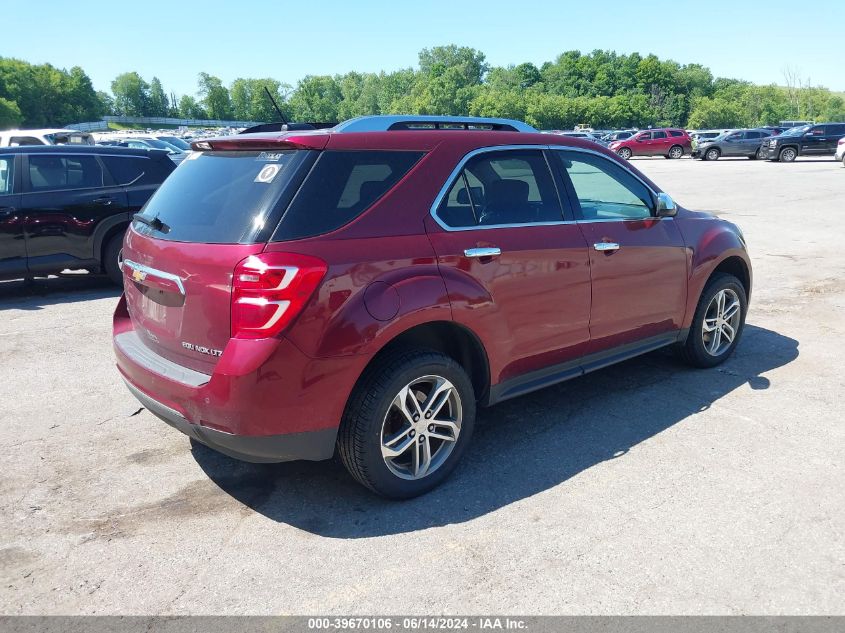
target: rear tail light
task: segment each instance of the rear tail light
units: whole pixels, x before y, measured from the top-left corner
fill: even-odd
[[[239,263],[235,268],[233,280],[231,333],[233,338],[244,338],[253,339],[273,337],[282,332],[302,310],[321,282],[327,271],[327,264],[318,258],[300,254],[280,253],[263,253],[250,256]]]

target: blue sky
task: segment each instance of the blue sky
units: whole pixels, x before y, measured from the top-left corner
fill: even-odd
[[[802,4],[784,0],[751,1],[699,0],[592,0],[584,2],[520,0],[516,2],[460,0],[405,3],[376,0],[300,2],[241,0],[237,2],[183,0],[132,2],[90,0],[71,6],[65,1],[41,0],[37,3],[9,0],[3,3],[0,55],[69,68],[77,64],[87,71],[97,89],[108,89],[112,79],[121,72],[135,70],[147,79],[158,75],[167,91],[193,94],[200,70],[219,76],[227,84],[237,77],[272,77],[293,85],[304,75],[387,70],[415,66],[421,48],[452,43],[480,49],[494,66],[530,61],[539,65],[566,50],[590,51],[597,48],[645,54],[708,66],[715,75],[742,78],[758,83],[783,83],[783,69],[789,64],[814,84],[845,92],[845,66],[841,52],[845,44],[845,0],[817,0],[805,14]]]

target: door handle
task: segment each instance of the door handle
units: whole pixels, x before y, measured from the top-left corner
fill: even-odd
[[[495,257],[501,255],[501,249],[497,247],[480,247],[476,248],[472,248],[464,250],[464,255],[469,258],[474,258]]]
[[[594,243],[594,250],[601,252],[607,252],[616,251],[620,249],[619,243],[609,242],[600,242],[598,243]]]
[[[93,204],[104,206],[109,206],[114,202],[114,198],[110,196],[103,196],[93,200]]]

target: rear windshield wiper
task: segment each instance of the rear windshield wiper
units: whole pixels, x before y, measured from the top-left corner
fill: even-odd
[[[164,233],[169,233],[170,227],[161,221],[157,216],[153,218],[149,218],[139,213],[133,214],[133,220],[136,220],[150,227],[154,230]]]

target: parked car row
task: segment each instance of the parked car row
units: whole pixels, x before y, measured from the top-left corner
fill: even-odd
[[[787,130],[771,127],[765,127],[752,129],[730,130],[714,138],[701,141],[695,145],[691,156],[705,160],[717,160],[722,157],[747,157],[751,159],[767,159],[771,161],[791,162],[800,156],[813,156],[836,155],[839,141],[845,137],[845,123],[821,123],[792,128]]]
[[[82,269],[106,273],[116,283],[123,283],[118,258],[124,233],[132,218],[176,166],[165,151],[69,144],[65,145],[28,145],[0,148],[0,278],[6,279],[38,276],[57,273],[65,269]]]

